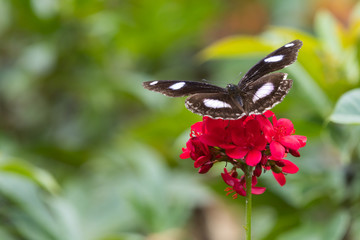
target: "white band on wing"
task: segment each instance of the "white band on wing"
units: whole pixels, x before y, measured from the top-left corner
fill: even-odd
[[[218,108],[232,108],[230,104],[227,103],[216,99],[204,99],[203,102],[206,107],[217,109]]]

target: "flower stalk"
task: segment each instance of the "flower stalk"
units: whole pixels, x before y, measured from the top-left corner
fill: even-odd
[[[252,192],[251,194],[252,188],[252,181],[253,167],[247,165],[245,173],[246,189],[246,218],[245,233],[246,235],[245,239],[247,240],[251,240],[251,226],[252,206]]]

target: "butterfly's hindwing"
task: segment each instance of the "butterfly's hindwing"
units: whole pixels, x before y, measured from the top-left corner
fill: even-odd
[[[269,73],[282,69],[296,61],[299,49],[300,49],[303,43],[299,40],[295,40],[286,44],[268,55],[256,64],[247,72],[239,83],[240,88],[244,87],[251,82]]]
[[[185,102],[185,106],[194,113],[204,116],[208,116],[212,118],[231,119],[238,119],[247,114],[239,108],[228,93],[201,93],[199,94],[195,94],[187,98]]]
[[[255,81],[248,84],[243,93],[244,109],[248,115],[255,114],[261,114],[267,110],[270,109],[282,101],[289,91],[292,85],[292,80],[286,79],[287,75],[286,73],[277,72],[266,75]]]
[[[161,81],[148,81],[143,83],[144,88],[153,91],[159,92],[167,96],[173,97],[177,97],[186,96],[198,93],[213,93],[226,92],[225,89],[217,86],[202,82],[186,81],[176,81],[165,80]]]

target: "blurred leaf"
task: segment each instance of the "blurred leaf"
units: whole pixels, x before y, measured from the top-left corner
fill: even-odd
[[[305,46],[310,51],[316,49],[317,46],[318,48],[318,40],[313,36],[306,32],[299,29],[286,27],[274,26],[270,26],[268,30],[264,33],[264,37],[268,37],[273,40],[277,42],[281,42],[285,43],[287,41],[291,41],[297,39],[301,40],[304,44],[300,51],[302,52]]]
[[[200,59],[205,60],[209,60],[217,58],[239,57],[255,55],[260,55],[263,53],[268,53],[274,50],[272,45],[265,42],[258,37],[242,36],[233,36],[235,37],[230,37],[220,40],[213,44],[209,46],[199,54]]]
[[[358,217],[356,217],[354,221],[354,225],[353,223],[351,231],[350,236],[354,238],[352,239],[356,239],[356,237],[360,236],[360,218]]]
[[[328,52],[330,52],[334,55],[338,57],[341,56],[342,52],[341,42],[339,38],[340,34],[339,29],[339,25],[335,18],[327,11],[322,10],[322,11],[317,12],[315,20],[315,29],[320,39],[324,44],[324,46]]]
[[[294,64],[288,71],[292,73],[293,75],[297,77],[297,79],[296,83],[300,85],[303,91],[303,94],[307,94],[306,95],[310,101],[311,102],[308,102],[313,104],[320,115],[324,117],[329,113],[331,109],[331,105],[330,101],[327,96],[322,89],[318,86],[314,80],[306,71],[300,64]]]
[[[261,239],[267,235],[274,227],[279,217],[273,208],[267,207],[255,207],[257,208],[253,208],[252,216],[253,220],[252,227],[253,229],[257,229],[253,232],[252,236],[256,239]]]
[[[345,235],[351,220],[351,218],[350,213],[345,211],[340,210],[334,214],[329,220],[327,224],[326,225],[324,233],[322,239],[331,240],[335,240],[342,239]]]
[[[0,37],[2,34],[10,25],[12,17],[11,12],[11,4],[6,0],[0,0]]]
[[[19,160],[11,159],[4,159],[4,157],[1,159],[0,157],[0,169],[3,173],[4,172],[16,173],[25,177],[26,177],[35,182],[48,191],[52,193],[54,193],[59,192],[60,188],[60,187],[54,178],[46,171],[36,167],[32,166],[29,164],[25,162]]]
[[[39,18],[46,19],[53,17],[57,12],[59,8],[59,5],[58,0],[30,0],[31,4],[34,11],[37,15]]]
[[[7,216],[14,226],[26,239],[33,240],[43,240],[54,239],[54,235],[58,234],[61,230],[60,226],[57,224],[52,215],[47,209],[46,205],[42,200],[41,195],[39,195],[37,187],[27,179],[21,176],[3,172],[0,176],[0,192],[13,203],[16,208],[12,211],[7,212]]]
[[[336,123],[345,124],[360,124],[360,88],[356,89],[354,89],[345,93],[345,94],[341,96],[337,103],[333,112],[330,117],[330,121],[332,121]]]
[[[277,239],[282,240],[286,239],[299,240],[303,239],[320,240],[338,240],[344,238],[349,223],[350,217],[349,213],[344,211],[339,211],[334,213],[334,214],[323,219],[311,219],[311,220],[306,217],[303,219],[303,223],[299,227],[284,233]]]
[[[2,226],[0,228],[0,239],[3,240],[16,240],[15,237],[12,237],[10,232],[7,231],[6,227]]]

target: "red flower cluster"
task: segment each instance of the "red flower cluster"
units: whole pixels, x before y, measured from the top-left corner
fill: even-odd
[[[183,159],[190,158],[194,160],[194,167],[199,169],[199,173],[204,173],[208,172],[214,163],[223,161],[233,164],[230,174],[225,168],[221,175],[226,184],[230,186],[227,190],[229,194],[235,192],[233,196],[235,199],[238,194],[245,196],[246,186],[244,176],[237,178],[237,169],[245,170],[246,165],[254,167],[252,182],[252,194],[262,194],[266,189],[261,187],[256,187],[258,177],[262,174],[263,170],[271,170],[275,178],[282,187],[286,183],[285,174],[295,174],[299,169],[295,164],[288,160],[284,159],[288,152],[298,158],[300,155],[298,150],[306,145],[306,136],[294,135],[295,130],[293,124],[289,119],[281,119],[277,120],[276,116],[270,110],[265,113],[266,114],[246,116],[238,120],[227,120],[215,119],[204,117],[202,122],[195,123],[191,128],[190,138],[180,157]]]

